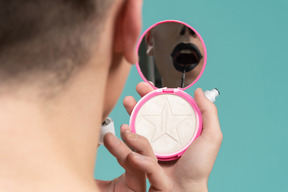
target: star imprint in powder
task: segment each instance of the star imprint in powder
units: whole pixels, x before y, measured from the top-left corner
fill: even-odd
[[[171,106],[168,99],[166,97],[165,100],[162,110],[160,114],[152,115],[142,115],[141,117],[143,118],[151,124],[154,129],[154,132],[151,139],[151,142],[154,142],[161,138],[159,137],[165,136],[165,135],[169,137],[179,144],[181,144],[181,140],[179,139],[178,126],[179,128],[184,121],[190,118],[191,118],[191,114],[174,114],[171,108]]]

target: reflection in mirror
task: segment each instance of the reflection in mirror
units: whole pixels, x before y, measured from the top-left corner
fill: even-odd
[[[142,73],[148,81],[151,81],[157,88],[167,87],[169,88],[186,87],[195,81],[203,68],[204,60],[204,45],[203,45],[200,37],[198,37],[194,30],[184,24],[173,21],[161,23],[152,28],[144,35],[138,50],[139,58],[139,65]]]

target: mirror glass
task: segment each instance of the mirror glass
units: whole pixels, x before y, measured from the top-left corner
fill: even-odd
[[[204,70],[206,62],[206,51],[204,43],[197,31],[190,26],[182,22],[176,21],[163,21],[152,26],[143,34],[139,44],[138,50],[139,62],[138,64],[142,74],[147,80],[153,83],[155,87],[160,88],[164,87],[173,88],[183,88],[188,87],[196,82]]]

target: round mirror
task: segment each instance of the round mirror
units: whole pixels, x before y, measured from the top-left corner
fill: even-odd
[[[139,63],[137,67],[142,77],[149,81],[157,88],[167,87],[170,88],[187,88],[193,85],[199,78],[203,72],[206,64],[207,55],[205,45],[201,37],[197,31],[190,26],[180,21],[162,21],[152,26],[144,32],[140,39],[138,46]]]

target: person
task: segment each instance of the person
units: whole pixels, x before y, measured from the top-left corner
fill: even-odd
[[[153,57],[153,60],[156,66],[161,78],[161,87],[175,88],[180,87],[183,83],[183,87],[190,85],[199,75],[203,67],[204,59],[204,49],[202,43],[200,39],[194,31],[189,27],[181,23],[174,21],[168,21],[163,23],[158,24],[148,31],[143,39],[146,43],[147,51],[147,55]],[[140,58],[140,66],[141,68],[145,67],[146,63],[141,62],[141,55]],[[182,77],[185,69],[185,78],[182,84]],[[145,76],[146,77],[150,76],[147,73]]]
[[[158,164],[149,144],[145,138],[130,132],[127,125],[121,126],[121,134],[125,143],[113,135],[108,133],[104,139],[105,145],[116,158],[125,171],[121,176],[111,181],[94,181],[93,172],[97,150],[100,125],[113,108],[123,88],[132,63],[136,63],[137,57],[135,47],[141,28],[141,0],[36,0],[23,1],[13,0],[8,1],[0,0],[0,107],[0,191],[30,191],[78,191],[146,191],[146,175],[151,184],[150,191],[202,191],[207,190],[207,181],[221,143],[222,137],[218,121],[216,107],[206,99],[199,88],[195,93],[195,98],[203,114],[203,133],[178,161],[162,164]],[[129,114],[137,102],[129,95],[123,102]],[[141,96],[152,90],[143,82],[136,87]],[[133,147],[136,151],[132,152],[129,147]]]

